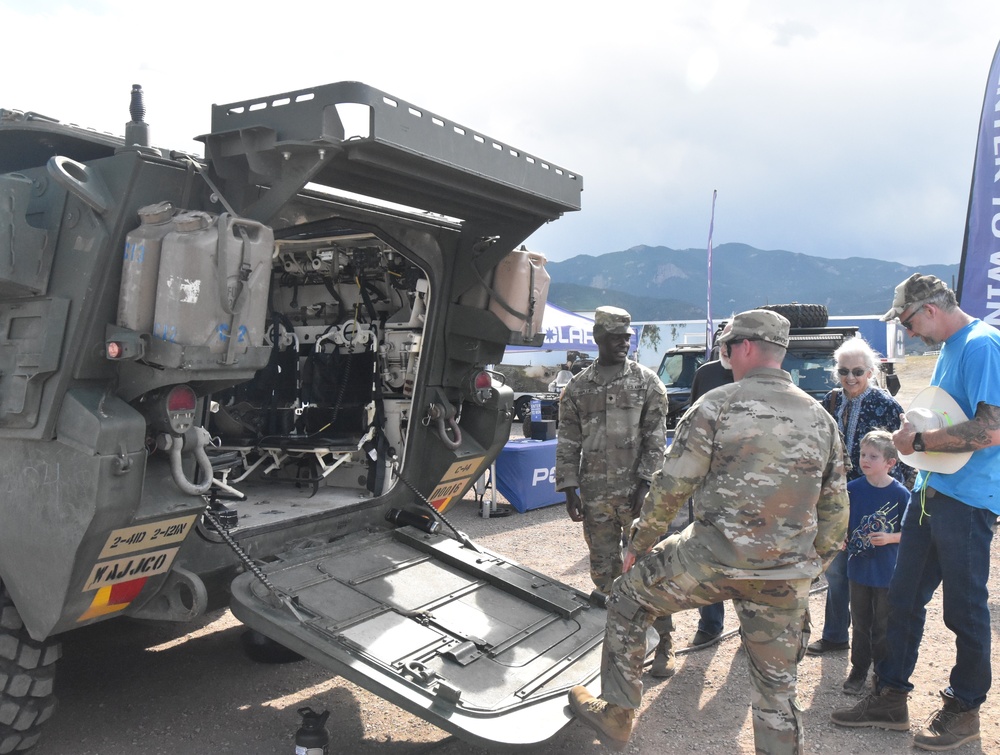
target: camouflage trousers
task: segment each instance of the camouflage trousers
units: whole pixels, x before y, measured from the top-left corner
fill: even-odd
[[[610,593],[613,581],[622,574],[623,557],[622,552],[623,534],[628,534],[633,520],[627,495],[608,496],[586,495],[585,491],[581,490],[581,504],[584,516],[583,525],[584,536],[589,549],[591,577],[598,590],[606,594]]]
[[[756,751],[770,755],[801,755],[805,750],[796,691],[797,665],[803,656],[809,639],[808,592],[811,580],[770,581],[727,578],[706,560],[709,554],[685,548],[687,530],[658,543],[646,556],[642,557],[630,571],[615,582],[608,603],[608,620],[602,659],[602,699],[614,705],[635,709],[640,706],[643,688],[641,680],[647,628],[660,616],[732,599],[740,623],[743,644],[750,666],[752,712]]]

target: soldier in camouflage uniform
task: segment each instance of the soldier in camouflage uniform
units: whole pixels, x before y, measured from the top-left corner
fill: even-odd
[[[599,349],[598,360],[573,377],[560,396],[560,417],[556,459],[556,489],[565,493],[567,512],[573,521],[583,522],[584,536],[589,547],[591,576],[598,590],[607,595],[615,578],[622,573],[622,539],[639,511],[653,476],[662,463],[666,442],[667,390],[653,371],[627,358],[631,333],[629,312],[615,307],[600,307],[595,312],[594,339]],[[653,673],[664,678],[673,673],[673,656],[670,642],[671,622],[668,616],[656,625],[661,637]]]
[[[642,694],[641,674],[646,630],[657,616],[732,598],[741,625],[743,646],[750,664],[754,732],[757,752],[773,755],[804,752],[796,691],[797,665],[808,643],[808,594],[811,583],[835,557],[845,536],[848,514],[843,447],[837,427],[822,406],[792,384],[789,374],[780,369],[788,339],[788,320],[771,311],[754,310],[736,315],[730,333],[719,339],[729,356],[737,382],[708,391],[684,416],[646,501],[624,559],[625,575],[615,582],[608,603],[608,622],[602,662],[602,696],[596,699],[581,685],[569,693],[572,709],[609,744],[625,747]],[[662,542],[655,542],[690,495],[695,499],[696,522]]]

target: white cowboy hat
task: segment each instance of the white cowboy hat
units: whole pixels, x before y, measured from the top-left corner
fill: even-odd
[[[954,425],[968,420],[966,414],[954,399],[944,390],[936,386],[931,386],[924,389],[914,397],[905,415],[908,422],[914,426],[917,432],[924,432]],[[911,466],[921,470],[943,474],[953,474],[962,468],[972,455],[972,451],[959,453],[927,451],[899,455],[900,459]]]

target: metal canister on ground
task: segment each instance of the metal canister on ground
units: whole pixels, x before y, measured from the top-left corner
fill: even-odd
[[[298,708],[298,712],[302,718],[301,725],[295,736],[295,755],[328,755],[329,734],[325,728],[325,723],[329,715],[329,710],[318,714],[308,707]]]

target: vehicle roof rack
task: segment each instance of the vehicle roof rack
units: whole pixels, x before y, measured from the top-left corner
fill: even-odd
[[[457,218],[502,215],[526,215],[546,221],[580,208],[582,177],[572,172],[359,82],[341,82],[212,107],[212,133],[198,138],[206,143],[206,156],[220,175],[268,186],[277,196],[260,200],[258,208],[248,214],[261,220],[308,181]],[[368,135],[346,136],[339,106],[360,105],[368,108]]]

